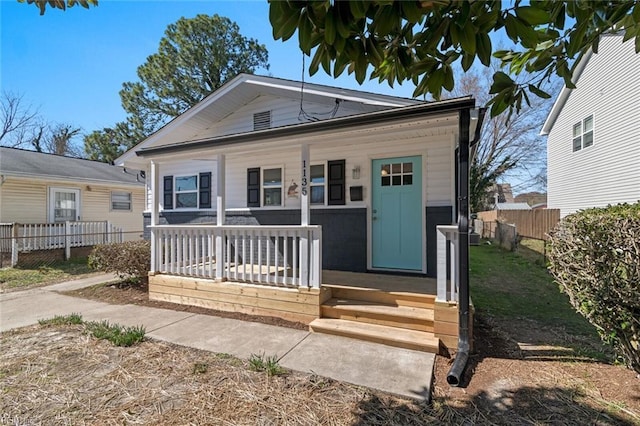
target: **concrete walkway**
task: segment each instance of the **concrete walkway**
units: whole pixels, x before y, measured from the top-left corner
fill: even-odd
[[[421,400],[429,400],[435,358],[433,354],[397,348],[350,339],[258,323],[135,305],[115,305],[62,295],[58,291],[77,289],[112,280],[113,275],[102,275],[29,290],[0,294],[0,332],[37,323],[38,319],[80,312],[85,320],[104,320],[129,326],[144,325],[148,337],[181,345],[219,353],[227,353],[247,360],[252,354],[278,355],[280,366],[294,370],[318,375],[403,396]]]

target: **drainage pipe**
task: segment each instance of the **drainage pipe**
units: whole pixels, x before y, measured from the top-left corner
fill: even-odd
[[[468,360],[470,348],[469,321],[469,198],[469,187],[470,147],[477,143],[486,109],[482,108],[477,110],[477,120],[473,137],[470,142],[471,110],[465,109],[460,111],[459,120],[458,172],[458,220],[459,242],[458,246],[459,274],[458,306],[459,314],[458,346],[455,360],[447,375],[447,382],[452,386],[459,386]]]

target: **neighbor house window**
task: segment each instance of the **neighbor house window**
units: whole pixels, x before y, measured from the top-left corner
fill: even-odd
[[[590,115],[581,121],[574,124],[573,129],[573,139],[572,143],[574,152],[593,145],[594,140],[593,127],[593,115]]]
[[[111,194],[111,210],[126,211],[132,211],[132,196],[131,192],[112,191]]]
[[[263,206],[282,206],[282,168],[271,168],[269,169],[263,169],[262,191],[263,197]]]
[[[312,165],[310,169],[310,173],[311,177],[310,182],[310,203],[313,204],[325,205],[325,168],[324,164],[320,165]]]

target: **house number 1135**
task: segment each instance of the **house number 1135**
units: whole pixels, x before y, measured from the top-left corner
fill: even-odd
[[[301,188],[301,192],[303,196],[307,196],[308,192],[308,175],[307,170],[308,168],[306,160],[303,160],[302,165],[302,169]]]

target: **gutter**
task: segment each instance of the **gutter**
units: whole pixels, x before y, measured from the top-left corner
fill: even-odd
[[[458,308],[459,312],[458,348],[455,359],[447,375],[447,382],[452,386],[459,386],[469,357],[470,346],[469,323],[469,309],[470,305],[469,288],[469,188],[470,148],[478,143],[486,108],[481,108],[477,110],[477,122],[472,140],[469,139],[469,127],[471,120],[471,110],[467,109],[460,111],[459,127],[458,180],[458,220],[459,242],[458,248],[459,272]]]

